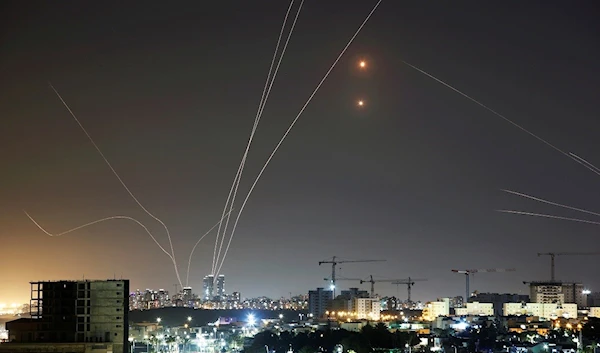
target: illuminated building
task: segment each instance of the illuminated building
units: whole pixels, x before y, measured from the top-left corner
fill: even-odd
[[[333,298],[333,291],[325,289],[321,287],[314,290],[309,291],[309,301],[308,299],[309,313],[315,318],[319,318],[323,317],[325,313],[328,309],[331,301]]]
[[[232,302],[236,303],[240,303],[241,301],[241,296],[240,292],[233,292],[230,299],[231,299]]]
[[[0,352],[39,351],[48,347],[57,351],[86,352],[95,347],[99,352],[127,353],[129,348],[128,313],[129,280],[117,280],[95,281],[79,281],[31,282],[31,318],[22,318],[7,323],[10,343],[0,345]]]
[[[494,305],[491,303],[468,302],[465,307],[459,308],[455,308],[455,314],[459,316],[494,316]]]
[[[219,300],[221,300],[225,299],[225,291],[224,284],[225,280],[224,275],[220,275],[217,277],[216,284],[216,296],[217,296]]]
[[[505,303],[510,303],[529,302],[530,300],[529,295],[512,294],[486,293],[477,293],[476,295],[471,297],[469,300],[473,302],[486,303],[492,303],[494,308],[494,316],[503,316],[503,307]]]
[[[450,298],[442,298],[444,299],[433,302],[428,302],[425,306],[423,310],[422,316],[425,321],[431,321],[435,320],[438,316],[448,316],[449,314],[450,302]]]
[[[185,306],[189,306],[191,301],[192,301],[193,297],[192,291],[192,287],[184,287],[182,291],[182,297],[183,305]]]
[[[203,291],[202,298],[205,300],[212,300],[214,295],[214,277],[213,275],[209,275],[204,277],[203,282]]]
[[[356,314],[356,318],[359,319],[374,320],[376,321],[380,319],[381,305],[379,298],[354,298],[354,307]]]
[[[560,317],[569,318],[577,318],[577,304],[571,303],[562,304],[560,303],[506,303],[504,306],[504,315],[509,316],[513,315],[518,316],[524,315],[529,316],[536,316],[548,320],[555,319]]]

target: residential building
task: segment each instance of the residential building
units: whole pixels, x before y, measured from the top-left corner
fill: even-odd
[[[530,298],[531,302],[536,303],[565,303],[565,297],[563,291],[563,287],[562,283],[558,282],[530,282]]]
[[[333,298],[333,291],[325,289],[321,287],[314,290],[309,291],[309,313],[315,318],[319,318],[323,317],[328,309]]]
[[[503,316],[503,308],[505,303],[510,303],[529,302],[530,300],[528,295],[513,294],[503,293],[478,293],[469,299],[469,301],[477,302],[482,303],[492,303],[494,310],[494,316]]]
[[[459,316],[494,316],[494,307],[492,303],[468,302],[465,307],[459,308],[455,308],[455,314]]]
[[[0,352],[47,351],[52,349],[56,351],[85,352],[93,346],[98,348],[97,352],[127,353],[129,347],[128,330],[129,280],[108,280],[104,281],[84,280],[79,281],[31,282],[31,318],[24,318],[8,322],[6,326],[9,332],[9,344],[0,344]]]
[[[438,299],[438,301],[432,302],[428,302],[425,306],[422,313],[423,320],[427,321],[431,321],[435,320],[438,316],[448,316],[450,307],[450,298],[444,298],[442,299]]]
[[[564,303],[573,303],[577,304],[578,308],[583,308],[588,307],[587,299],[587,295],[584,294],[584,285],[580,283],[562,283],[562,290],[564,297]]]
[[[577,304],[571,303],[567,303],[563,304],[559,303],[504,303],[504,316],[519,316],[523,315],[530,316],[535,316],[545,320],[552,320],[560,317],[569,318],[577,318]]]
[[[588,317],[600,318],[600,307],[590,307],[589,310]]]
[[[376,298],[354,298],[354,303],[353,307],[355,308],[356,316],[357,319],[361,320],[363,319],[376,321],[380,319],[381,305],[380,299]]]
[[[450,308],[456,308],[463,307],[464,303],[464,300],[462,296],[458,296],[450,298],[449,302]]]

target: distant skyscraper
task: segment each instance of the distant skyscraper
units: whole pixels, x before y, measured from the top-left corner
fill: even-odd
[[[225,295],[224,282],[225,280],[224,275],[219,275],[217,279],[216,287],[216,296],[221,300],[225,299]]]
[[[203,282],[203,292],[202,297],[206,300],[212,300],[214,296],[214,277],[213,275],[209,275],[204,277]]]
[[[193,297],[192,291],[192,287],[184,287],[182,291],[182,297],[183,305],[185,306],[189,306],[190,301],[192,301]]]
[[[237,303],[239,303],[241,300],[241,296],[240,292],[233,292],[231,296],[230,301]]]
[[[313,317],[317,318],[321,318],[325,313],[328,309],[331,302],[333,298],[333,292],[330,290],[326,290],[323,288],[316,288],[318,289],[309,291],[309,313],[313,315]]]

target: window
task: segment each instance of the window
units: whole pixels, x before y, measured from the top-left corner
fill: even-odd
[[[120,320],[123,318],[119,316],[118,317],[117,315],[116,320]]]
[[[121,308],[117,308],[116,311],[119,312],[121,311]]]
[[[116,292],[116,295],[121,295],[121,292]]]
[[[121,287],[123,285],[121,283],[117,283],[117,287]]]
[[[123,326],[118,324],[116,326],[117,328],[121,328]],[[115,333],[115,335],[116,335],[116,334]]]

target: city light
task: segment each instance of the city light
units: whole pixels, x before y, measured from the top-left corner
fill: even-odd
[[[249,314],[247,318],[247,324],[250,326],[254,326],[256,324],[256,320],[253,314]]]
[[[156,320],[157,323],[160,323],[162,320],[159,316]]]
[[[591,290],[588,289],[584,289],[582,292],[583,295],[587,295],[591,294]]]
[[[361,107],[365,105],[363,104],[365,104],[363,100],[359,100],[357,104],[359,105],[357,106],[361,106]]]
[[[188,316],[187,319],[188,322],[192,321],[192,317],[190,316]]]
[[[364,69],[365,67],[366,69],[366,61],[362,60],[359,62],[359,67]]]

